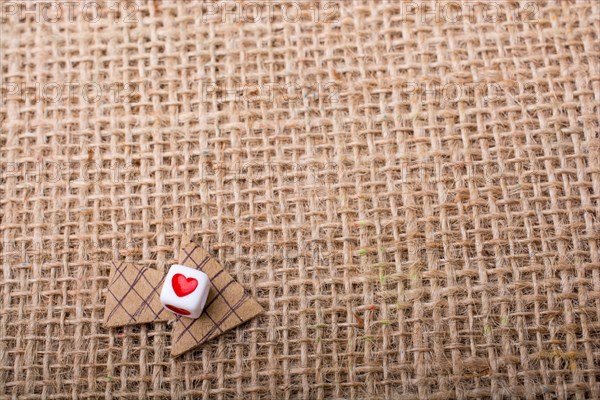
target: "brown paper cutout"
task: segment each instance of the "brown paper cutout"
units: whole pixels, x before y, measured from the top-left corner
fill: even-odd
[[[165,274],[147,267],[142,267],[129,263],[113,264],[109,278],[109,284],[107,290],[104,323],[107,327],[114,327],[162,321],[176,320],[172,331],[172,356],[177,356],[251,319],[262,312],[262,308],[222,266],[203,249],[184,235],[180,249],[179,264],[199,269],[208,275],[212,285],[202,315],[196,320],[178,316],[164,309],[159,300],[160,292]]]
[[[118,265],[113,264],[109,278],[109,284],[107,288],[104,321],[105,326],[113,327],[163,321],[175,319],[175,315],[164,308],[160,302],[159,297],[165,274],[159,271],[146,267],[142,267],[129,263],[122,263]]]

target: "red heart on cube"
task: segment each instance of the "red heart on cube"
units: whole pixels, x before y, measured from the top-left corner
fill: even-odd
[[[184,309],[180,308],[170,305],[167,304],[164,306],[176,313],[183,315],[189,315],[192,314],[188,311]]]
[[[173,276],[172,281],[172,286],[176,295],[179,297],[183,297],[193,292],[197,288],[198,284],[197,279],[193,278],[187,278],[182,274],[178,273]]]

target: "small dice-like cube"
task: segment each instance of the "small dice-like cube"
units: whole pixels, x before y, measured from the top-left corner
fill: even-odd
[[[162,290],[160,296],[160,300],[164,307],[173,312],[179,315],[190,318],[198,318],[201,314],[205,305],[210,289],[210,282],[208,277],[203,271],[176,264],[171,266],[163,284]]]

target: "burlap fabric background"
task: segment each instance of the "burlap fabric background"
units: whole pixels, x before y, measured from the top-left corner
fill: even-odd
[[[304,399],[599,398],[600,264],[599,16],[598,2],[494,2],[484,8],[468,3],[403,2],[287,3],[284,9],[271,3],[235,2],[228,12],[221,2],[75,3],[58,15],[55,7],[3,1],[1,37],[2,102],[0,108],[2,174],[0,184],[2,256],[0,296],[0,397],[36,399],[119,398]],[[100,324],[110,261],[125,260],[167,271],[184,232],[195,236],[265,306],[265,314],[179,358],[170,358],[170,327],[163,323],[110,330]]]

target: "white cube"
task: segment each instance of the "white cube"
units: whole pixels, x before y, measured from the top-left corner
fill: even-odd
[[[164,307],[170,311],[182,316],[190,318],[197,318],[201,315],[207,299],[211,285],[208,276],[203,272],[199,270],[181,265],[176,264],[171,266],[165,279],[160,295],[160,300]]]

